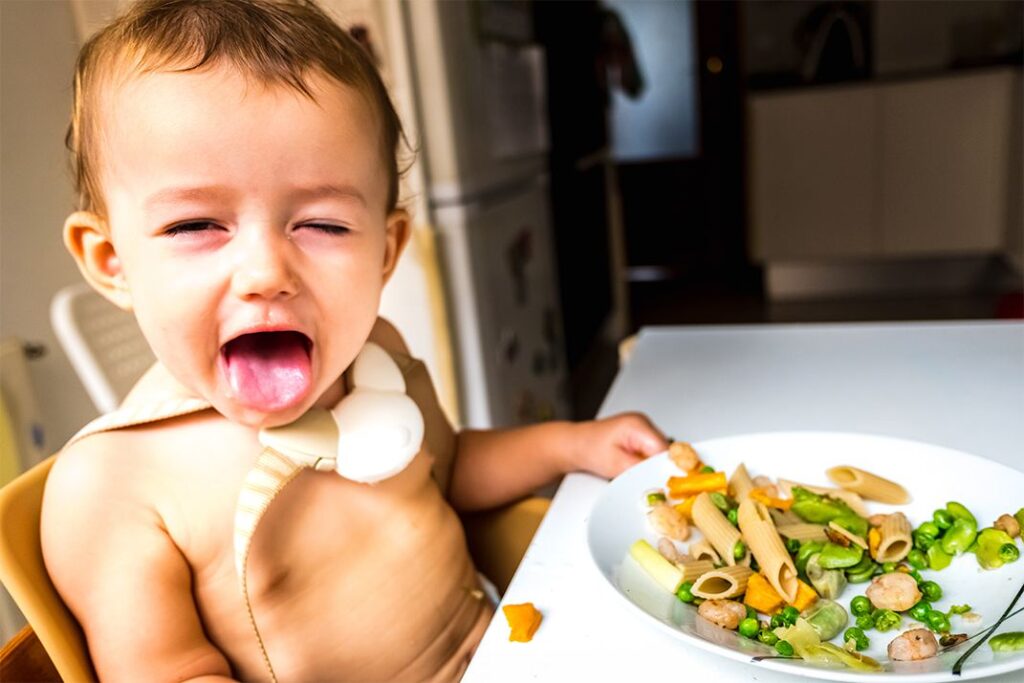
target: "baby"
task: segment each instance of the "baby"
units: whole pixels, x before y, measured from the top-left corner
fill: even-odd
[[[629,414],[587,423],[553,422],[519,429],[451,432],[423,364],[411,357],[397,331],[378,317],[379,297],[410,235],[410,217],[397,205],[399,120],[369,56],[311,2],[257,0],[167,0],[141,2],[89,42],[78,60],[70,141],[82,206],[66,220],[63,238],[86,280],[108,300],[133,313],[159,361],[140,381],[117,412],[86,429],[64,449],[47,481],[42,520],[43,552],[53,582],[84,630],[96,672],[104,680],[210,680],[239,679],[408,681],[458,680],[494,611],[481,595],[457,513],[504,505],[575,469],[611,477],[667,444],[645,417]],[[403,470],[372,484],[305,467],[275,496],[247,547],[247,590],[240,590],[234,543],[236,503],[262,451],[260,431],[289,424],[317,409],[331,409],[362,389],[353,364],[371,341],[385,350],[384,356],[427,426]]]

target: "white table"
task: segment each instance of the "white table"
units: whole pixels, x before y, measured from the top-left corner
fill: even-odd
[[[601,416],[628,410],[643,410],[669,435],[692,441],[744,433],[792,430],[831,430],[903,437],[966,451],[1024,471],[1024,323],[953,323],[788,325],[644,328],[630,360],[619,373],[600,411]],[[591,475],[573,474],[564,479],[503,600],[508,603],[531,601],[545,614],[542,626],[530,644],[508,642],[508,626],[499,609],[463,679],[467,682],[605,680],[640,681],[671,680],[710,681],[754,680],[781,683],[787,676],[708,654],[648,625],[623,601],[608,600],[607,588],[589,556],[585,540],[586,522],[592,505],[607,484]],[[1020,680],[1019,672],[987,680],[1000,683]]]

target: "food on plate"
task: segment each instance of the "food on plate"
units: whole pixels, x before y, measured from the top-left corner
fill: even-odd
[[[700,469],[702,463],[700,461],[697,453],[689,443],[675,441],[670,444],[668,452],[669,459],[678,467],[684,471],[689,472]]]
[[[765,505],[750,498],[739,505],[738,516],[739,528],[750,550],[772,587],[789,603],[795,602],[798,590],[796,569],[788,552],[778,533]]]
[[[858,652],[870,646],[869,632],[898,632],[907,619],[919,624],[889,642],[890,660],[912,661],[934,656],[938,649],[937,633],[944,647],[954,647],[968,636],[952,633],[954,619],[968,625],[980,621],[968,605],[953,605],[945,611],[936,607],[944,594],[939,584],[922,576],[921,570],[942,571],[960,555],[973,553],[980,567],[993,570],[1018,560],[1024,510],[999,516],[992,526],[980,529],[975,515],[963,504],[952,500],[915,528],[902,511],[871,515],[860,494],[872,500],[909,500],[901,485],[849,465],[829,469],[829,477],[843,488],[821,487],[780,479],[776,483],[762,474],[753,478],[743,463],[728,478],[704,464],[692,446],[678,441],[672,461],[689,474],[669,477],[665,487],[646,493],[649,527],[659,535],[656,549],[642,538],[634,543],[629,552],[652,579],[682,602],[697,605],[700,617],[774,649],[779,655],[876,672],[881,665]],[[997,647],[1024,647],[1024,634],[1006,634]],[[839,601],[848,595],[849,586],[868,584],[862,595],[853,595],[848,612]],[[842,648],[827,641],[841,639]]]
[[[728,490],[733,499],[739,503],[743,501],[754,487],[754,485],[744,464],[742,462],[733,473],[728,482]]]
[[[938,643],[932,632],[925,628],[915,628],[899,635],[890,642],[887,649],[890,659],[896,661],[916,661],[936,656],[938,649]]]
[[[648,519],[655,530],[660,534],[674,540],[683,541],[688,539],[690,532],[685,516],[673,507],[665,503],[659,503],[650,508],[648,515]]]
[[[747,609],[740,603],[725,599],[707,599],[698,608],[698,615],[719,626],[731,630],[736,630],[739,626],[740,622],[747,617]]]
[[[989,645],[994,652],[1011,652],[1024,650],[1024,632],[1005,632],[992,637],[989,641]]]
[[[750,564],[746,545],[741,539],[741,533],[714,504],[711,500],[709,495],[705,492],[696,496],[691,512],[694,523],[700,530],[715,549],[721,558],[730,566],[740,563]]]
[[[691,591],[695,596],[706,599],[734,598],[742,595],[746,592],[749,578],[753,575],[753,571],[744,566],[738,565],[709,571],[697,577],[693,584]]]
[[[873,579],[865,594],[875,608],[884,610],[903,611],[908,610],[923,598],[916,579],[908,574],[899,572],[892,572],[883,574]]]
[[[826,473],[830,480],[842,489],[854,492],[867,499],[895,505],[908,503],[910,499],[908,492],[901,485],[871,473],[849,465],[841,465],[827,469]]]
[[[531,602],[519,604],[505,605],[502,609],[510,628],[509,640],[516,642],[529,642],[537,630],[542,620],[542,615]]]
[[[904,559],[913,547],[913,543],[911,538],[912,528],[904,513],[898,512],[885,516],[878,528],[878,546],[871,556],[878,562],[898,562]]]
[[[1021,533],[1021,527],[1019,522],[1011,514],[1002,514],[993,525],[993,527],[1005,531],[1010,537],[1015,538],[1019,537]]]

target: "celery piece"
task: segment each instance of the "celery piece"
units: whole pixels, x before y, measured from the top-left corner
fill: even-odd
[[[660,553],[645,540],[641,539],[633,544],[630,549],[630,554],[647,573],[661,586],[671,594],[675,594],[683,582],[683,574],[681,570],[663,557]]]

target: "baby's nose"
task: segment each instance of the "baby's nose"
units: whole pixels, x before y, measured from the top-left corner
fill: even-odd
[[[266,299],[289,298],[298,291],[298,283],[288,259],[287,248],[286,240],[262,239],[253,240],[238,256],[237,264],[231,282],[233,293],[240,298],[245,299],[262,298]]]

